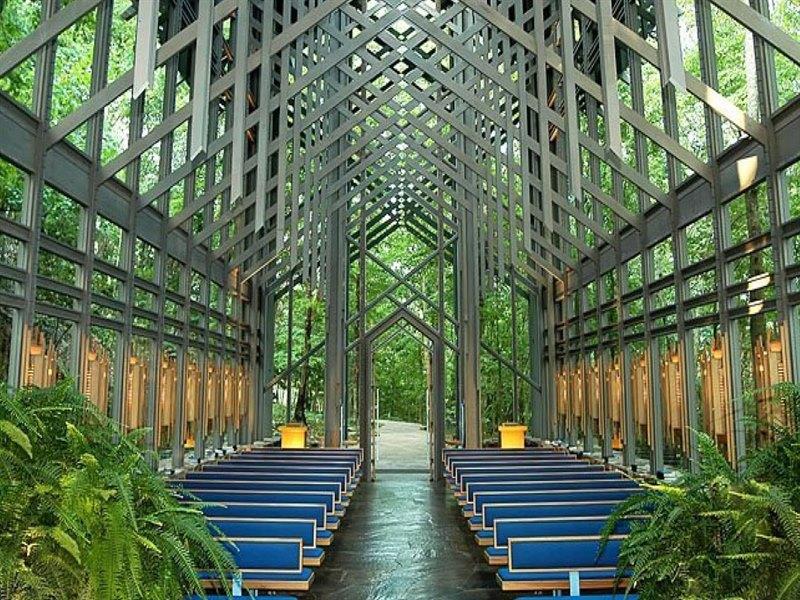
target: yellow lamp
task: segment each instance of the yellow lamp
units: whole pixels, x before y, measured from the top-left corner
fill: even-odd
[[[287,424],[279,427],[278,429],[281,435],[281,448],[304,448],[306,440],[307,426],[301,423],[287,423]]]
[[[503,423],[499,427],[501,446],[504,449],[519,449],[525,447],[525,435],[527,431],[527,426],[521,424],[511,423]]]

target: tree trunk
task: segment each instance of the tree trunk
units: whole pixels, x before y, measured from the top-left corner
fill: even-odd
[[[307,423],[306,410],[308,402],[308,386],[310,367],[310,357],[308,356],[311,346],[311,338],[313,330],[315,300],[313,292],[309,287],[307,298],[308,302],[305,322],[304,333],[303,356],[306,357],[302,367],[300,384],[297,401],[295,407],[293,421],[305,424]]]
[[[757,67],[752,34],[748,31],[745,36],[744,56],[747,99],[747,110],[755,119],[759,118]],[[750,317],[750,367],[752,371],[750,375],[753,383],[754,392],[759,386],[756,377],[756,362],[757,344],[759,340],[766,340],[767,319],[763,312],[760,311]],[[753,188],[746,193],[746,217],[748,238],[752,238],[762,233],[759,211],[757,189]],[[749,277],[753,277],[763,274],[766,270],[763,256],[760,252],[749,256]],[[766,288],[761,288],[750,292],[749,298],[750,302],[763,301],[766,297]],[[759,402],[759,398],[753,397],[754,401]],[[757,417],[757,412],[751,416]]]

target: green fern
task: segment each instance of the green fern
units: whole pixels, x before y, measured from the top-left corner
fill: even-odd
[[[675,484],[647,485],[644,493],[633,496],[619,505],[604,527],[602,534],[606,540],[620,520],[645,515],[632,523],[630,535],[623,544],[620,555],[619,574],[632,573],[629,589],[636,588],[644,599],[715,600],[723,599],[760,600],[767,598],[795,600],[800,597],[800,520],[796,470],[784,477],[787,472],[800,467],[800,453],[793,453],[798,442],[797,433],[782,431],[775,446],[749,457],[747,469],[740,473],[732,468],[710,438],[698,433],[700,460],[694,473],[687,473]],[[770,470],[777,460],[785,461],[778,470]]]
[[[200,510],[179,504],[165,482],[150,468],[149,457],[141,453],[140,444],[147,431],[139,430],[126,435],[75,391],[73,384],[66,382],[46,390],[28,389],[12,393],[0,390],[0,500],[0,598],[12,600],[177,600],[189,593],[204,593],[195,573],[200,570],[228,573],[236,569],[231,557],[213,537]]]

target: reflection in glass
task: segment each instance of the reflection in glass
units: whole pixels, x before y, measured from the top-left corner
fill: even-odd
[[[634,438],[636,457],[649,460],[652,445],[651,432],[650,388],[648,372],[648,358],[643,342],[632,342],[631,346],[631,374],[634,426]]]
[[[599,364],[595,357],[594,351],[588,356],[587,373],[587,391],[589,406],[590,424],[589,422],[590,431],[592,435],[593,447],[586,449],[593,454],[602,455],[603,435],[601,399],[601,377]]]
[[[701,421],[703,428],[727,457],[729,461],[733,461],[733,410],[732,395],[727,373],[727,345],[723,334],[719,333],[709,340],[704,337],[702,329],[695,332],[698,351],[698,371],[701,386],[700,390],[702,417]]]
[[[85,396],[104,414],[111,417],[113,400],[117,388],[116,361],[119,333],[107,328],[92,326],[91,331],[91,336],[88,342],[88,350],[85,358],[83,384]]]
[[[75,335],[76,323],[36,313],[33,328],[28,330],[28,355],[25,359],[25,384],[40,387],[48,387],[62,380],[74,371],[71,367],[76,364],[76,350]]]
[[[622,399],[622,386],[619,355],[609,359],[606,363],[604,383],[606,387],[606,396],[611,428],[611,447],[613,452],[618,452],[623,450],[625,437],[624,430],[624,409]]]
[[[221,379],[221,370],[218,356],[213,354],[207,362],[207,374],[205,416],[204,438],[206,451],[206,455],[213,453],[213,449],[216,443],[217,426],[221,405],[220,400],[222,380]]]
[[[159,452],[159,458],[163,461],[172,457],[172,436],[174,423],[177,394],[177,349],[170,344],[166,344],[161,358],[161,370],[159,384],[157,419],[158,423],[156,445]]]
[[[200,400],[201,380],[200,359],[198,350],[190,348],[187,354],[187,362],[185,371],[184,394],[184,422],[182,426],[182,439],[185,452],[183,460],[190,462],[195,459],[195,455],[198,411]]]
[[[152,347],[153,343],[149,338],[133,337],[131,341],[131,353],[128,363],[127,378],[127,392],[124,402],[122,419],[125,426],[129,431],[147,426],[147,405],[149,378],[153,355]]]
[[[688,431],[686,427],[686,400],[684,396],[683,382],[684,375],[681,365],[680,351],[675,336],[665,336],[659,339],[660,358],[659,365],[660,371],[661,399],[664,443],[664,463],[673,466],[684,466],[686,462],[686,450],[688,446]]]

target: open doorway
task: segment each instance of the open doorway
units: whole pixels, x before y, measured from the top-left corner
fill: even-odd
[[[379,405],[384,393],[383,403],[385,408],[387,390],[393,388],[392,384],[384,384],[384,391],[376,390],[376,353],[380,348],[385,335],[391,345],[391,335],[409,334],[427,349],[424,354],[430,357],[427,363],[419,362],[421,372],[425,374],[427,390],[423,395],[427,400],[427,424],[423,439],[427,439],[427,452],[417,454],[424,456],[432,480],[439,480],[442,476],[442,465],[439,459],[444,444],[445,414],[444,381],[445,361],[444,344],[440,335],[429,325],[413,313],[401,307],[369,330],[359,343],[359,362],[364,368],[358,370],[358,380],[359,408],[358,413],[360,445],[364,453],[364,472],[367,479],[374,480],[378,465],[376,448],[378,427]],[[388,357],[388,367],[404,377],[417,369],[398,368],[399,362]],[[414,414],[414,406],[417,406],[417,416],[421,412],[416,404],[412,402],[410,414]],[[393,334],[399,327],[407,327],[400,334]],[[384,451],[386,451],[386,437],[388,430],[384,429]],[[430,367],[424,368],[425,363]]]
[[[431,453],[430,401],[432,386],[432,355],[429,340],[405,322],[400,321],[373,342],[373,391],[375,422],[374,432],[375,438],[376,470],[381,471],[427,471],[430,465]]]

